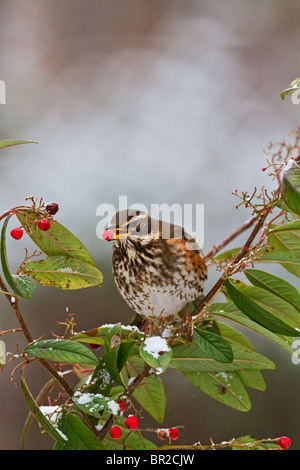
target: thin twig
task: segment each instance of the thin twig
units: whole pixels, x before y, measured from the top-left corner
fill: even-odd
[[[4,330],[0,331],[0,336],[8,333],[22,332],[22,329],[20,328],[12,328],[14,329]]]
[[[258,215],[256,215],[246,221],[237,229],[231,234],[221,242],[217,245],[214,245],[210,251],[205,255],[205,261],[209,261],[212,257],[222,249],[235,238],[243,232],[253,225],[254,222],[258,220]]]
[[[173,450],[177,449],[188,450],[211,450],[220,449],[228,447],[232,447],[244,449],[252,449],[258,446],[262,446],[266,443],[277,443],[280,438],[278,437],[276,438],[266,438],[246,443],[241,442],[237,439],[233,439],[218,444],[213,442],[209,445],[203,445],[199,442],[193,444],[187,445],[178,445],[174,444],[161,446],[156,448],[157,451],[166,450]]]
[[[1,276],[0,277],[0,286],[1,290],[4,294],[15,313],[22,329],[22,331],[24,335],[28,342],[32,342],[34,340],[33,339],[22,316],[22,315],[18,306],[18,300],[17,296],[11,296],[11,295],[8,291],[4,282]]]

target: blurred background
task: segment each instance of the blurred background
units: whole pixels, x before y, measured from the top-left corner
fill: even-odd
[[[111,244],[96,238],[97,206],[106,203],[118,207],[119,195],[127,195],[128,204],[205,204],[205,253],[251,216],[248,209],[235,210],[236,200],[231,191],[252,191],[254,186],[272,188],[272,180],[260,170],[265,164],[264,148],[270,143],[288,139],[289,131],[299,125],[299,108],[288,98],[282,101],[279,93],[300,75],[299,45],[300,41],[299,19],[300,4],[291,0],[218,1],[214,0],[84,0],[34,0],[28,1],[2,0],[0,4],[0,79],[6,83],[6,105],[0,105],[1,121],[1,139],[30,139],[39,143],[0,150],[1,211],[24,203],[30,194],[59,202],[58,220],[82,240],[105,276],[103,287],[69,292],[39,286],[30,302],[21,302],[23,313],[33,337],[65,331],[56,322],[65,320],[68,311],[75,314],[77,331],[90,329],[108,322],[130,323],[132,312],[117,293],[111,273]],[[300,367],[293,364],[289,355],[259,338],[245,333],[259,351],[275,362],[276,370],[263,372],[268,387],[265,392],[249,390],[253,408],[246,413],[233,410],[209,398],[175,371],[168,371],[163,378],[167,397],[167,408],[164,426],[186,425],[179,442],[188,444],[199,440],[205,445],[211,438],[216,442],[248,434],[260,438],[288,435],[292,440],[294,450],[300,447],[299,411]],[[12,368],[9,364],[0,375],[0,449],[19,449],[23,425],[27,415],[27,408],[19,384],[18,369],[14,376],[17,385],[9,381]],[[35,422],[25,442],[26,449],[52,449],[54,440],[41,434]],[[30,240],[24,237],[19,243],[8,239],[9,262],[14,270],[24,257],[24,247],[32,248]],[[32,367],[26,377],[32,392],[35,396],[49,377],[38,365]],[[19,327],[3,295],[0,299],[0,330]],[[3,337],[10,353],[25,345],[20,333]],[[211,269],[207,286],[207,292],[218,274]],[[278,269],[277,273],[296,285],[298,281]],[[145,425],[156,426],[155,422],[145,415]],[[239,246],[244,237],[227,247]]]

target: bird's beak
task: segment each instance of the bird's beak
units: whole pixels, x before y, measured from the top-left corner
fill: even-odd
[[[125,238],[125,237],[121,235],[127,235],[127,231],[124,229],[117,227],[113,226],[109,226],[103,233],[102,236],[104,240],[109,241],[110,241],[121,238]]]

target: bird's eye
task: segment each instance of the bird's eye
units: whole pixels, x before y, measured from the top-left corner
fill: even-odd
[[[140,229],[140,224],[139,220],[132,220],[128,223],[128,227],[131,229],[135,229],[137,231],[141,230]]]

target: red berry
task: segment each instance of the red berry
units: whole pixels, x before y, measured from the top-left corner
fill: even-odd
[[[115,439],[119,439],[122,435],[122,431],[120,427],[118,426],[112,426],[110,429],[110,434],[111,438]]]
[[[102,235],[103,239],[107,241],[111,241],[113,238],[113,232],[110,230],[108,229],[104,231]]]
[[[135,430],[138,426],[138,418],[132,415],[128,417],[127,417],[125,421],[125,425],[128,429]]]
[[[22,238],[23,234],[23,229],[21,227],[17,227],[13,229],[12,229],[10,233],[13,239],[18,240]]]
[[[58,212],[59,208],[58,204],[54,202],[48,202],[46,206],[46,210],[50,215],[54,215]]]
[[[96,350],[100,348],[101,346],[100,344],[92,343],[89,344],[89,345],[91,349],[92,349]]]
[[[44,218],[42,219],[38,222],[38,226],[41,230],[46,231],[48,231],[51,225],[50,221],[48,219]]]
[[[178,438],[179,434],[179,432],[177,428],[170,428],[169,431],[169,435],[170,439],[175,440]]]
[[[168,436],[168,430],[164,429],[161,429],[158,433],[158,437],[162,440],[166,439]]]
[[[279,438],[277,442],[280,447],[285,450],[286,449],[290,446],[291,442],[291,439],[285,436],[283,436]]]
[[[117,402],[120,408],[120,410],[122,413],[125,409],[125,401],[121,400],[120,400]]]

